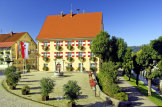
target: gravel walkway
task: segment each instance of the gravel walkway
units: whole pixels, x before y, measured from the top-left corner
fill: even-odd
[[[128,94],[129,100],[129,101],[133,102],[132,103],[131,107],[138,106],[139,107],[140,106],[153,107],[157,107],[157,105],[156,105],[152,102],[145,96],[143,95],[134,87],[127,81],[122,77],[120,77],[118,85],[120,86],[118,87],[120,87]]]

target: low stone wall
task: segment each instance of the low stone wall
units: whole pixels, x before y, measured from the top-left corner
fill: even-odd
[[[126,107],[131,104],[129,103],[131,102],[126,101],[122,101],[112,98],[101,91],[100,87],[99,87],[98,83],[94,74],[92,74],[92,77],[96,83],[96,89],[95,87],[96,96],[100,97],[102,100],[108,102],[108,103],[113,105],[115,107]]]

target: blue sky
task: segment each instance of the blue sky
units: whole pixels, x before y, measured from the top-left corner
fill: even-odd
[[[39,33],[43,24],[45,20],[48,15],[58,15],[62,11],[66,14],[70,14],[71,6],[75,14],[77,12],[76,9],[79,8],[80,10],[80,14],[84,9],[86,13],[93,12],[103,12],[103,14],[104,30],[108,32],[111,36],[121,37],[122,38],[127,42],[128,46],[136,45],[137,46],[144,44],[148,44],[151,40],[156,39],[160,36],[162,36],[162,0],[0,0],[0,33],[8,33],[12,30],[15,32],[29,32],[30,35],[35,39]]]

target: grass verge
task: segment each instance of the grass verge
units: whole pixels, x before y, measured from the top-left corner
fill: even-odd
[[[148,87],[147,87],[140,81],[139,80],[139,84],[140,85],[136,86],[136,80],[134,76],[132,74],[131,79],[131,81],[128,81],[129,83],[135,87],[144,95],[153,102],[157,105],[160,106],[162,106],[162,97],[157,94],[154,92],[152,92],[152,96],[148,96]],[[130,79],[126,76],[124,76],[125,81],[126,80],[128,80]]]

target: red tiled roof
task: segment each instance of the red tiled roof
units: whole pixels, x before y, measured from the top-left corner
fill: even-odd
[[[0,42],[0,47],[10,47],[16,42]]]
[[[0,42],[15,42],[26,33],[28,32],[23,32],[21,33],[13,33],[12,37],[10,34],[0,34]]]
[[[61,15],[55,15],[47,16],[47,17],[41,30],[39,34],[36,39],[49,39],[66,38],[79,38],[94,37],[101,31],[102,27],[102,12],[97,12],[93,13],[87,13],[73,14],[72,18],[71,15],[71,14],[64,15],[62,18]]]

